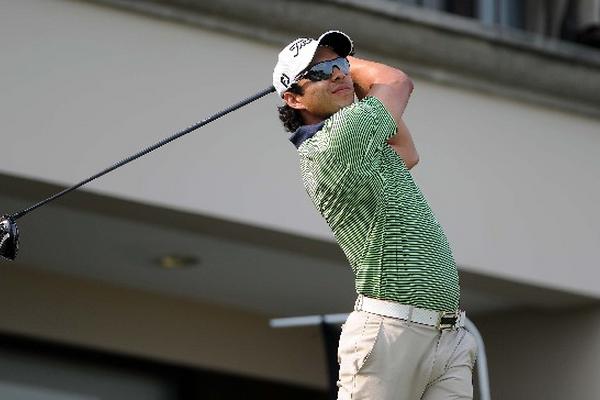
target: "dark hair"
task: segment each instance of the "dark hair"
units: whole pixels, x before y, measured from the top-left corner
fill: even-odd
[[[283,124],[284,128],[289,132],[293,132],[297,130],[300,126],[305,125],[299,111],[286,104],[278,107],[279,118]],[[295,83],[290,86],[289,91],[296,94],[303,95],[304,91],[300,86]]]

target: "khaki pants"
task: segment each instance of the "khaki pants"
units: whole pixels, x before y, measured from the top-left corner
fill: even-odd
[[[473,399],[472,371],[477,353],[477,346],[474,337],[463,328],[441,331],[432,327],[381,316],[362,311],[354,311],[349,316],[342,329],[338,351],[338,361],[340,365],[338,400],[426,400]]]

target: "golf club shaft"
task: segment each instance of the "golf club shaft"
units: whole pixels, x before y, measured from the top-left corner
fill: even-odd
[[[34,210],[102,176],[126,164],[151,152],[164,145],[201,127],[221,117],[246,105],[275,91],[275,88],[272,86],[264,90],[233,105],[226,109],[215,114],[204,120],[176,133],[169,137],[135,154],[128,157],[108,168],[62,191],[57,193],[50,197],[28,208],[15,213],[10,216],[14,221]]]

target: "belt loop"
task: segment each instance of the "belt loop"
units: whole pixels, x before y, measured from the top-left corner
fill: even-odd
[[[466,312],[461,310],[459,310],[459,317],[457,321],[457,326],[460,327],[464,327],[466,320]]]
[[[412,317],[413,317],[414,305],[413,307],[412,305],[408,307],[408,311],[407,320],[409,322],[413,322]]]

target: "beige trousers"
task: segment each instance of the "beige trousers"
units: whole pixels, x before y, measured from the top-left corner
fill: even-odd
[[[476,359],[477,347],[474,337],[463,328],[442,331],[423,325],[377,315],[362,311],[354,311],[349,316],[342,329],[338,351],[338,360],[340,367],[338,386],[338,400],[432,400],[473,399],[472,370]]]

